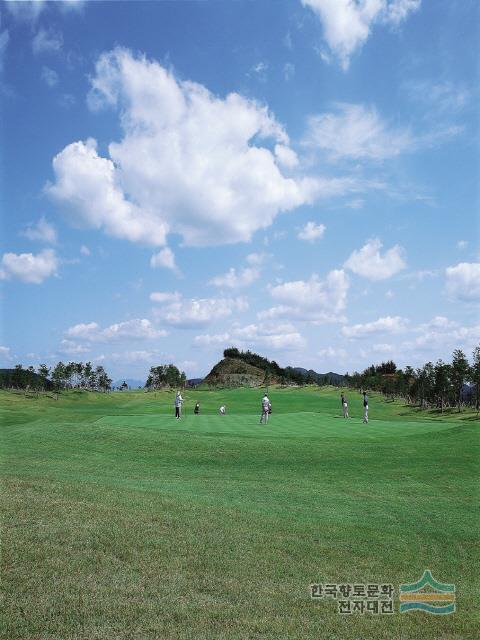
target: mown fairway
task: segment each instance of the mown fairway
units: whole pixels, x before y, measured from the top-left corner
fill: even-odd
[[[361,423],[361,397],[349,392],[351,420],[340,419],[339,390],[271,390],[274,412],[267,427],[258,425],[261,390],[188,391],[184,420],[173,420],[173,394],[133,392],[104,395],[70,391],[57,400],[2,393],[1,453],[3,474],[2,559],[3,618],[0,636],[10,639],[243,639],[465,639],[478,637],[478,423],[473,413],[437,417],[371,396],[369,426]],[[310,583],[393,583],[396,589],[395,615],[339,615],[334,600],[311,601],[309,587]],[[446,616],[398,612],[398,584],[415,582],[427,567],[440,582],[456,583],[457,613]],[[221,401],[227,403],[227,417],[216,415]],[[200,400],[202,415],[193,417],[193,404]]]

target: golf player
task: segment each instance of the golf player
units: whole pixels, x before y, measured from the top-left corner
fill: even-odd
[[[346,397],[342,392],[341,394],[341,401],[343,413],[343,417],[345,418],[349,418],[348,409],[348,403]]]
[[[226,413],[226,406],[224,405],[222,405],[219,410],[220,415],[225,415]]]
[[[180,419],[181,415],[181,411],[183,400],[180,391],[177,391],[177,393],[175,399],[175,417],[177,420]]]
[[[271,410],[271,403],[268,397],[267,393],[265,393],[261,404],[262,407],[262,411],[260,419],[260,424],[264,423],[265,424],[269,423],[268,422],[269,414]]]
[[[367,423],[369,422],[368,411],[368,397],[365,391],[363,394],[363,398],[364,414],[363,423]]]

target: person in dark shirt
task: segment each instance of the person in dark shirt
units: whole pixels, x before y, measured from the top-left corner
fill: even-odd
[[[364,414],[363,423],[367,423],[369,422],[368,409],[368,397],[365,391],[363,394],[363,398]]]

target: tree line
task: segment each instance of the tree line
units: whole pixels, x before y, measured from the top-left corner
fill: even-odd
[[[375,390],[390,398],[401,397],[409,404],[415,404],[425,409],[430,408],[440,409],[442,413],[447,408],[457,407],[459,411],[465,406],[475,407],[479,412],[480,404],[480,346],[477,346],[472,353],[471,364],[461,349],[454,350],[451,362],[447,363],[440,359],[436,363],[428,362],[421,367],[415,368],[407,366],[403,369],[398,369],[394,362],[390,360],[379,365],[372,365],[361,373],[345,374],[346,385],[359,390]]]
[[[55,366],[50,368],[45,364],[40,364],[36,370],[31,366],[24,368],[22,364],[17,364],[14,369],[2,370],[0,377],[0,386],[7,388],[45,390],[51,390],[80,389],[106,392],[110,390],[112,382],[103,366],[93,366],[91,362],[74,362],[64,363],[60,361]]]
[[[185,372],[181,372],[174,364],[164,364],[166,365],[152,366],[150,369],[148,377],[145,386],[149,390],[155,390],[168,387],[171,388],[185,388],[187,380]]]

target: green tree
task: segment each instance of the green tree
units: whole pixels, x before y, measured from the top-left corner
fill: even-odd
[[[47,382],[48,377],[50,373],[50,368],[45,364],[40,364],[37,370],[38,374],[41,378],[43,389],[45,390]]]
[[[439,359],[436,363],[434,369],[434,390],[437,400],[437,406],[439,405],[441,409],[441,413],[443,413],[446,402],[448,398],[450,386],[450,366]]]
[[[472,365],[470,371],[470,381],[474,384],[475,388],[474,392],[475,394],[475,403],[477,414],[478,415],[480,408],[480,345],[474,348],[472,356]]]
[[[61,361],[57,363],[57,364],[52,371],[51,377],[55,389],[58,390],[64,388],[66,384],[67,378],[67,368],[65,364]]]
[[[468,361],[462,350],[457,349],[453,352],[451,368],[451,377],[459,413],[461,410],[462,399],[463,393],[463,388],[465,383],[468,378],[470,369]]]

